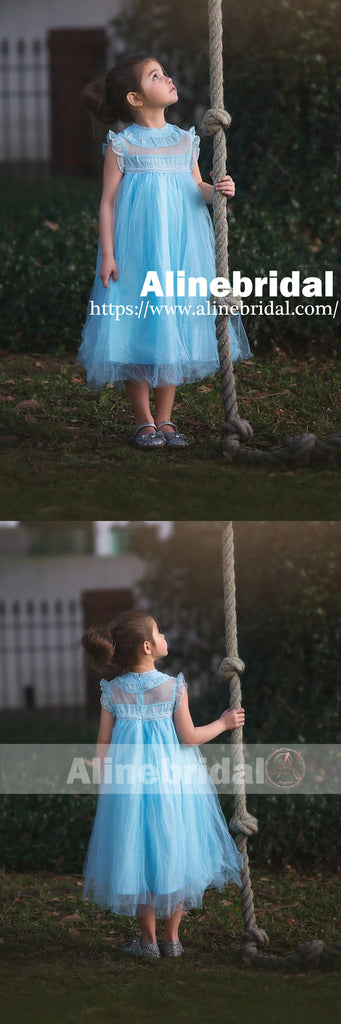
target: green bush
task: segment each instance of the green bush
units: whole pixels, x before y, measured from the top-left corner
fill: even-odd
[[[2,851],[0,867],[9,871],[25,871],[48,870],[58,873],[81,873],[96,811],[96,795],[83,796],[3,796],[0,805],[0,843]],[[282,795],[247,796],[247,810],[258,819],[258,833],[250,837],[248,851],[251,864],[278,868],[289,862],[297,867],[323,863],[336,870],[340,859],[340,799],[334,796]],[[221,805],[228,823],[234,812],[233,797],[225,795],[221,797]]]
[[[90,183],[61,180],[38,184],[15,184],[15,189],[9,187],[6,204],[6,211],[2,210],[2,239],[1,244],[2,280],[1,290],[4,313],[2,341],[9,351],[51,353],[76,352],[80,342],[80,333],[85,316],[90,288],[95,267],[98,230],[98,188]]]
[[[8,870],[24,871],[35,870],[52,870],[58,873],[71,872],[81,873],[87,844],[91,831],[96,805],[96,796],[43,796],[3,796],[0,805],[0,829],[2,853],[2,866]]]

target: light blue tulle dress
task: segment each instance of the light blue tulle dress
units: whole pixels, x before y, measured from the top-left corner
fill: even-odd
[[[181,903],[185,910],[201,907],[205,889],[214,887],[222,892],[231,881],[241,887],[242,857],[228,829],[219,801],[217,792],[198,747],[180,744],[172,716],[180,704],[187,685],[181,673],[174,679],[156,669],[140,674],[129,672],[111,681],[101,680],[101,703],[116,719],[105,760],[105,771],[98,793],[96,815],[83,867],[84,880],[82,896],[94,902],[102,909],[109,909],[115,914],[133,916],[137,910],[147,904],[155,908],[157,917],[169,917]]]
[[[211,280],[216,277],[212,221],[205,202],[191,172],[198,158],[200,141],[193,126],[188,132],[170,123],[158,130],[142,127],[134,123],[118,133],[109,130],[103,152],[111,143],[123,175],[116,194],[113,213],[114,235],[114,251],[119,277],[105,288],[99,276],[102,253],[99,239],[95,277],[91,291],[78,357],[87,372],[88,386],[97,388],[107,383],[120,383],[124,380],[146,381],[153,386],[196,381],[214,373],[220,368],[215,329],[215,317],[209,304]],[[240,313],[230,315],[229,326],[232,360],[247,359],[252,355]],[[189,277],[207,281],[207,296],[199,295],[199,285],[195,297],[189,294]],[[148,280],[146,296],[140,296],[149,271],[158,276]],[[172,282],[175,295],[165,295]],[[159,291],[160,284],[163,295],[155,293],[154,284]],[[165,278],[168,270],[174,278]]]

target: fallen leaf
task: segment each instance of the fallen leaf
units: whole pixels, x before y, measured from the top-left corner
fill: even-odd
[[[30,409],[35,407],[38,403],[36,398],[34,398],[30,399],[24,400],[18,403],[17,404],[16,408],[26,409]]]
[[[60,919],[62,924],[63,923],[67,923],[81,920],[79,915],[76,911],[73,915],[68,915]]]
[[[44,223],[44,225],[54,231],[59,230],[59,224],[55,222],[51,222],[47,220],[45,220]]]

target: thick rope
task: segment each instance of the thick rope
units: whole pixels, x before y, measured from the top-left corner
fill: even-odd
[[[314,434],[304,434],[288,440],[287,445],[269,453],[257,448],[241,448],[240,444],[250,441],[254,435],[250,423],[239,416],[228,328],[230,306],[240,306],[240,296],[234,296],[232,291],[222,300],[228,311],[217,315],[215,321],[222,381],[222,399],[225,421],[223,428],[223,452],[227,461],[257,466],[306,465],[341,457],[341,434],[319,443]],[[231,123],[231,116],[224,108],[223,79],[223,44],[221,0],[208,0],[209,32],[210,92],[211,108],[205,113],[201,126],[202,134],[213,135],[213,184],[226,173],[226,144],[225,131]],[[214,190],[213,203],[213,213],[215,236],[216,275],[229,280],[228,253],[228,228],[226,212],[226,197],[218,190]],[[210,303],[216,303],[216,297],[211,296]]]
[[[208,0],[209,12],[210,99],[211,107],[204,116],[201,126],[203,134],[213,134],[213,182],[226,173],[226,148],[225,129],[229,126],[231,119],[229,113],[224,110],[223,83],[222,18],[220,0]],[[232,448],[238,446],[240,440],[247,441],[254,435],[249,423],[239,417],[228,328],[229,314],[217,314],[215,321],[222,380],[222,397],[225,416],[225,423],[229,425],[229,442]],[[215,256],[217,277],[228,279],[228,227],[226,213],[226,199],[219,190],[214,190],[213,207],[215,238]],[[232,304],[238,304],[238,298],[233,296],[232,291],[224,299],[224,305],[228,307]]]
[[[230,463],[238,463],[242,465],[267,466],[273,466],[277,468],[286,467],[290,465],[294,467],[311,466],[323,466],[329,461],[341,458],[341,435],[336,435],[320,442],[314,434],[304,434],[288,439],[287,445],[271,451],[267,451],[256,448],[245,449],[237,447],[233,439],[234,423],[233,419],[224,423],[223,430],[226,435],[223,445],[224,449],[223,454],[225,459]]]
[[[235,842],[243,857],[241,900],[244,929],[242,936],[242,956],[244,961],[253,965],[267,968],[296,965],[309,967],[318,967],[323,962],[332,963],[341,958],[341,942],[337,942],[333,947],[327,948],[321,940],[315,940],[299,945],[296,953],[280,956],[258,952],[270,942],[265,929],[259,928],[256,921],[247,849],[248,836],[258,832],[258,820],[247,812],[246,805],[245,776],[242,727],[231,730],[231,745],[235,812],[229,823],[230,830],[236,833]],[[223,534],[223,573],[226,655],[221,664],[219,672],[222,678],[230,682],[230,694],[229,705],[231,709],[242,707],[242,698],[240,676],[246,667],[238,654],[233,530],[232,522],[227,522]]]

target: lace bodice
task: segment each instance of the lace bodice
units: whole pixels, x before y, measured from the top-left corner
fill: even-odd
[[[141,674],[130,672],[111,680],[100,679],[101,694],[100,701],[103,708],[111,712],[115,718],[126,719],[151,719],[170,718],[179,707],[187,685],[182,672],[175,678],[155,670]]]
[[[133,123],[121,132],[116,133],[109,129],[107,136],[107,142],[102,144],[102,152],[104,156],[110,143],[117,156],[119,168],[123,173],[130,172],[182,172],[192,170],[199,156],[200,138],[196,135],[194,125],[187,132],[175,125],[166,124],[163,128],[157,130],[143,127]]]

